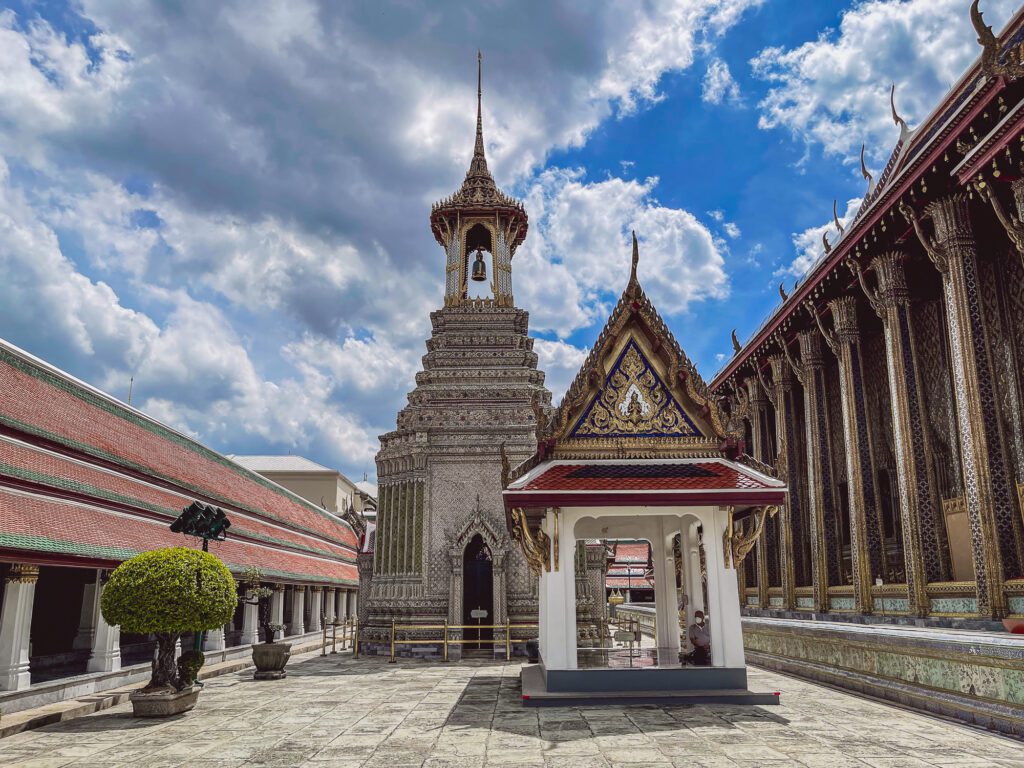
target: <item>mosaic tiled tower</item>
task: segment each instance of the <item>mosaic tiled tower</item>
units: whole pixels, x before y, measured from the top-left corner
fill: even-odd
[[[471,609],[488,611],[483,624],[536,622],[536,584],[519,552],[508,540],[501,497],[502,446],[512,466],[532,455],[536,447],[536,411],[550,409],[550,399],[528,329],[528,313],[513,306],[511,267],[513,255],[526,236],[528,220],[522,204],[500,192],[490,174],[484,153],[479,86],[476,139],[472,163],[460,190],[431,209],[431,229],[446,255],[444,308],[431,313],[432,335],[407,406],[398,413],[396,430],[382,436],[378,456],[379,508],[372,574],[362,617],[365,651],[382,652],[392,619],[401,624],[464,624]],[[470,298],[469,284],[482,274],[491,281],[489,298]],[[414,645],[415,653],[434,654],[438,648]],[[441,632],[424,630],[420,637],[439,637]],[[480,579],[480,561],[489,572]]]

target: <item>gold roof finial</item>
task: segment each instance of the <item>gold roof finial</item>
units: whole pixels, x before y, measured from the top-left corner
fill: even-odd
[[[634,229],[632,232],[632,263],[631,268],[630,283],[638,282],[637,273],[639,257],[638,240]]]

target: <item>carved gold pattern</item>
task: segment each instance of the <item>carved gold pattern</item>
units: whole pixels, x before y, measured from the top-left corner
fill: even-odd
[[[522,510],[514,507],[511,511],[513,525],[510,531],[512,537],[518,544],[531,570],[538,578],[543,571],[551,572],[551,562],[550,558],[551,546],[550,538],[539,528],[535,534],[531,534],[528,525],[526,516]]]
[[[983,47],[981,59],[982,69],[987,78],[1003,77],[1008,83],[1024,76],[1024,51],[1019,44],[1013,48],[1001,54],[1001,45],[991,26],[984,24],[983,15],[979,9],[979,0],[973,0],[970,11],[970,18],[978,37],[978,41]]]
[[[739,529],[734,532],[731,538],[733,565],[738,568],[742,563],[761,537],[766,519],[770,516],[774,518],[779,511],[779,506],[771,505],[754,510],[753,523],[748,529],[745,522],[751,518],[741,521]]]
[[[39,566],[30,564],[12,564],[5,578],[6,582],[32,584],[38,582],[39,572]]]
[[[650,437],[673,436],[694,436],[698,434],[634,342],[630,340],[618,365],[613,369],[605,385],[573,431],[571,437],[608,437],[641,436]]]

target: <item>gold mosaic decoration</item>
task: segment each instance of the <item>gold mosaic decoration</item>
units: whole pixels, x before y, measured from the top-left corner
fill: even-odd
[[[618,363],[591,405],[580,419],[572,433],[571,437],[632,437],[636,436],[661,437],[699,436],[699,432],[669,393],[632,339],[627,345]]]

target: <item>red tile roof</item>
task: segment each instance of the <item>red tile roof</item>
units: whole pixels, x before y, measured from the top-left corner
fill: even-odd
[[[621,588],[644,589],[654,589],[654,584],[653,579],[646,579],[634,577],[630,579],[625,577],[607,577],[605,581],[606,588]]]
[[[771,486],[722,462],[709,461],[688,463],[629,463],[555,464],[529,481],[519,490],[532,491],[642,491],[764,489]]]
[[[0,488],[0,548],[6,551],[17,550],[117,562],[140,552],[169,546],[189,546],[193,540],[171,532],[165,523],[104,510],[73,502],[29,496]],[[223,542],[211,542],[210,550],[233,570],[240,571],[247,567],[258,567],[269,576],[290,579],[353,584],[359,582],[355,564],[336,559],[302,554],[229,538]]]
[[[265,517],[356,547],[355,535],[347,525],[202,445],[77,382],[57,371],[0,345],[0,424],[22,433],[36,436],[101,460],[110,461],[180,487],[183,491],[206,497],[214,503],[252,510]]]

